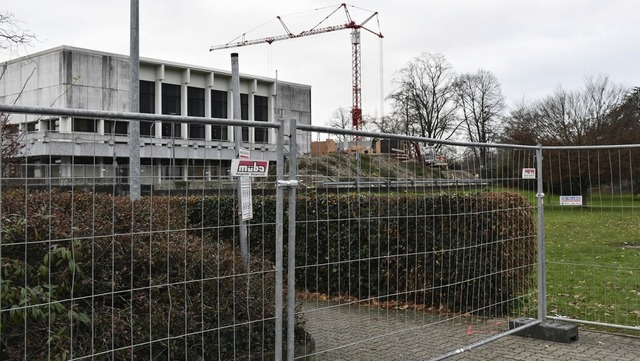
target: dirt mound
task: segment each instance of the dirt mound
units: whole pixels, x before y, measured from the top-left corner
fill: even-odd
[[[429,167],[416,160],[399,160],[392,155],[382,154],[362,154],[332,153],[325,156],[315,156],[307,155],[298,157],[298,178],[307,186],[319,182],[340,182],[360,180],[384,180],[395,179],[400,180],[423,179],[469,179],[474,177],[469,172],[449,170],[445,167]]]

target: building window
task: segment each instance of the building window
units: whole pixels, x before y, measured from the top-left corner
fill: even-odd
[[[204,99],[205,101],[204,93],[204,89],[202,88],[188,87],[188,101],[187,99],[188,107],[188,115],[191,116],[204,117]]]
[[[227,100],[227,92],[225,91],[212,90],[211,102],[212,116],[213,118],[228,119],[228,114],[227,109],[228,105]],[[217,125],[212,125],[212,140],[228,140],[228,135],[227,126]]]
[[[268,106],[268,97],[258,96],[254,96],[254,115],[255,121],[268,122],[268,115],[269,111]],[[255,143],[268,143],[268,128],[256,127],[255,130]]]
[[[204,124],[189,124],[189,139],[205,139],[205,129]]]
[[[140,121],[140,136],[151,137],[153,136],[152,131],[154,122],[148,121]]]
[[[181,115],[181,90],[179,85],[162,83],[162,114],[173,115]],[[163,138],[170,138],[172,139],[181,137],[181,123],[162,122],[162,134]]]
[[[162,134],[163,138],[172,139],[176,139],[181,138],[181,123],[163,122],[162,123]]]
[[[248,112],[249,108],[248,103],[248,94],[240,94],[241,102],[241,120],[249,120],[249,116]],[[248,127],[242,127],[242,141],[245,142],[249,142],[249,131]]]
[[[140,112],[142,113],[155,114],[155,83],[151,81],[140,81]],[[152,136],[152,126],[153,122],[147,121],[140,121],[140,135],[148,137]]]
[[[36,127],[36,121],[31,121],[33,122],[28,122],[26,125],[26,131],[29,132],[35,132],[37,130]]]
[[[188,116],[204,117],[205,113],[204,107],[205,103],[204,90],[203,88],[188,87]],[[204,124],[196,124],[190,123],[188,127],[189,131],[188,136],[191,139],[205,139],[205,129]]]
[[[162,86],[162,114],[173,115],[181,115],[181,90],[179,85],[163,83]]]
[[[123,121],[104,120],[104,134],[125,135],[129,134],[128,133],[128,123],[129,122]]]
[[[95,133],[96,131],[96,120],[94,119],[80,118],[73,118],[73,131],[76,132],[80,132]]]
[[[52,132],[58,132],[59,130],[59,118],[50,118],[42,121],[41,126],[42,126],[41,130]]]
[[[6,125],[8,134],[17,134],[20,132],[20,128],[19,124],[15,124],[7,123]]]
[[[150,81],[140,81],[140,100],[139,98],[140,113],[144,113],[155,114],[155,83]]]

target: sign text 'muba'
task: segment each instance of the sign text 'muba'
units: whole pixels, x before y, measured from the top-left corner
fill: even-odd
[[[265,160],[239,159],[232,159],[231,166],[231,176],[243,176],[260,177],[264,177],[268,175],[269,162]]]

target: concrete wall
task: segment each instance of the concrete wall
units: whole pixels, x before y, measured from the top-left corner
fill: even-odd
[[[129,111],[129,60],[121,56],[99,53],[93,53],[64,50],[61,54],[63,66],[62,83],[69,89],[66,94],[66,107],[86,109],[117,111]]]
[[[276,112],[276,116],[285,120],[285,134],[289,134],[289,121],[294,118],[300,124],[311,124],[311,87],[305,87],[284,83],[279,83],[278,86]],[[297,136],[298,142],[298,153],[303,155],[311,152],[311,134],[308,132],[298,132]]]
[[[51,106],[62,107],[66,107],[64,94],[65,92],[65,86],[61,78],[63,73],[61,68],[62,64],[61,53],[57,52],[35,54],[34,57],[18,59],[0,64],[0,102],[7,104]]]

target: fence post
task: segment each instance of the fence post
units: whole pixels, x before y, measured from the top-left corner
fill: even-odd
[[[546,287],[546,264],[544,220],[544,194],[542,172],[542,145],[538,145],[536,152],[537,184],[537,195],[536,193],[538,212],[538,320],[543,323],[546,319],[547,310]]]
[[[239,65],[238,53],[231,53],[232,76],[233,120],[241,120],[241,109]],[[241,255],[244,263],[245,271],[249,274],[249,261],[248,238],[248,228],[247,221],[242,218],[242,207],[238,204],[238,211],[239,233]],[[236,152],[236,157],[240,158],[241,147],[243,149],[242,132],[242,126],[234,126],[234,137]],[[242,177],[238,175],[236,183],[238,203],[242,199]],[[172,141],[173,139],[173,123],[172,125]],[[174,146],[171,151],[175,151]]]
[[[288,201],[289,199],[288,207],[288,262],[287,269],[288,273],[287,286],[288,291],[287,316],[287,361],[293,361],[295,354],[294,334],[295,330],[295,254],[296,232],[296,198],[297,156],[297,121],[291,118],[290,123],[289,181],[293,181],[289,188]]]
[[[278,130],[278,135],[276,153],[277,158],[276,167],[276,222],[275,265],[276,269],[275,280],[275,344],[274,356],[276,361],[282,361],[282,331],[283,301],[283,234],[284,202],[283,191],[282,187],[278,186],[278,182],[282,180],[284,173],[284,125],[282,121]]]

